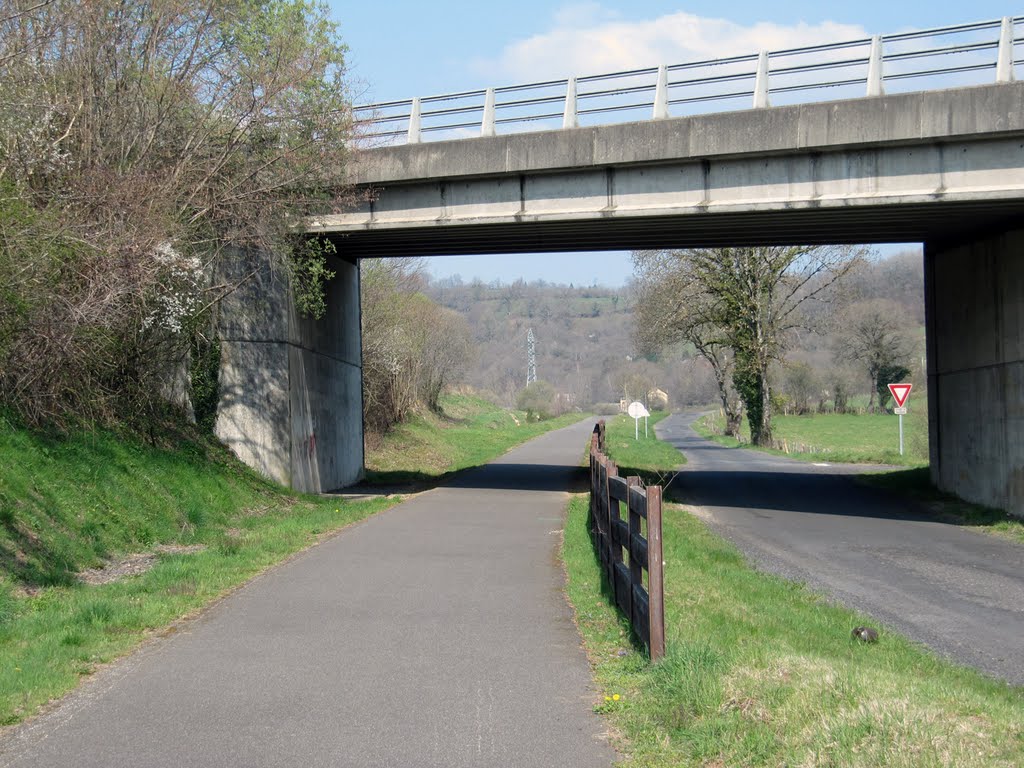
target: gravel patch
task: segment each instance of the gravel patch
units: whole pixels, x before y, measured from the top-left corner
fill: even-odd
[[[206,545],[159,545],[150,552],[130,554],[107,563],[100,568],[88,569],[76,575],[81,582],[91,585],[100,585],[115,582],[128,577],[139,575],[153,568],[162,554],[192,554],[206,549]]]

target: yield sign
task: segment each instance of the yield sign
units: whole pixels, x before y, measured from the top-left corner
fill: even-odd
[[[909,383],[891,383],[887,385],[890,392],[898,407],[903,407],[906,402],[913,385]]]

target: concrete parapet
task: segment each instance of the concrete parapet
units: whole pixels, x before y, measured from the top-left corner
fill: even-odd
[[[649,121],[423,143],[366,150],[352,169],[351,184],[377,185],[469,177],[673,161],[809,151],[829,152],[860,147],[938,142],[1024,132],[1024,82],[1008,82],[991,85],[758,109]]]

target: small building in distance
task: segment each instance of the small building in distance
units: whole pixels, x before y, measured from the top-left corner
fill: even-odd
[[[647,406],[652,411],[658,410],[663,411],[668,409],[669,398],[666,392],[658,388],[654,388],[647,393]]]

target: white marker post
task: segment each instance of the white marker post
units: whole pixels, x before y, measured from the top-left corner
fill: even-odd
[[[635,440],[638,440],[638,430],[639,418],[645,418],[645,438],[647,435],[647,426],[646,419],[649,415],[649,413],[643,404],[638,401],[635,401],[628,406],[627,412],[635,421]]]
[[[903,424],[903,417],[907,412],[906,403],[913,385],[909,383],[900,383],[894,384],[892,383],[887,385],[890,392],[896,404],[894,412],[899,418],[899,449],[901,457],[904,453]]]

